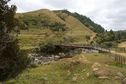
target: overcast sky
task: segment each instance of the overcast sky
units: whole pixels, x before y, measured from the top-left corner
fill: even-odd
[[[77,12],[81,14],[85,15],[89,17],[95,22],[101,25],[106,29],[109,30],[111,29],[116,30],[123,30],[125,29],[126,31],[126,0],[11,0],[11,3],[9,4],[13,4],[17,5],[18,9],[18,12],[24,12],[31,11],[39,9],[43,9],[44,8],[54,10],[62,9],[66,9],[72,12]]]

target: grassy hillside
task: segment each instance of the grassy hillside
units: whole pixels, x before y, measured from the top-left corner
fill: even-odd
[[[54,62],[51,63],[46,65],[41,65],[38,67],[29,69],[25,71],[16,79],[11,80],[6,83],[7,84],[121,84],[121,82],[118,78],[117,80],[117,73],[120,72],[126,75],[126,71],[125,67],[122,68],[115,65],[113,59],[109,57],[111,56],[108,54],[104,54],[93,53],[89,54],[84,54],[76,55],[76,56],[72,58],[68,58],[64,59]],[[92,66],[93,68],[94,63],[100,63],[99,68],[101,71],[99,75],[107,75],[108,78],[103,79],[98,77],[93,71]]]
[[[80,43],[81,44],[86,43],[86,36],[92,37],[92,36],[96,34],[88,28],[79,21],[79,20],[72,16],[65,13],[58,12],[60,13],[55,13],[62,19],[63,19],[68,27],[68,32],[67,30],[66,36],[68,36],[74,38],[75,38],[75,43]],[[64,18],[61,18],[62,17]]]
[[[22,30],[20,36],[19,34],[20,43],[21,47],[26,49],[36,47],[38,43],[43,42],[43,43],[46,42],[50,41],[58,43],[80,44],[84,44],[89,43],[88,39],[86,38],[87,36],[91,38],[96,35],[95,34],[95,33],[88,28],[79,21],[79,20],[72,16],[65,13],[58,13],[62,16],[64,16],[64,19],[63,19],[56,13],[52,11],[45,9],[41,9],[43,10],[34,11],[21,14],[17,14],[16,16],[19,20],[21,29],[29,29],[28,31],[24,30]]]
[[[72,13],[67,10],[57,10],[59,11],[55,11],[53,12],[60,13],[58,12],[63,13],[65,13],[74,17],[77,19],[84,25],[93,31],[97,33],[104,33],[105,31],[105,29],[100,25],[91,20],[90,18],[75,12],[76,13]]]

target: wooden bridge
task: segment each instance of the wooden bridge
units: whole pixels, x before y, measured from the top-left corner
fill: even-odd
[[[107,49],[96,46],[90,45],[82,45],[74,44],[70,45],[60,44],[62,45],[57,45],[55,46],[64,48],[75,49],[83,49],[92,50],[96,50],[100,52],[110,52],[110,49]]]

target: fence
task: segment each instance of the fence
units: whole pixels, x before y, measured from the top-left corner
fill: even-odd
[[[117,65],[121,65],[122,66],[126,64],[126,57],[120,55],[114,54],[113,56],[114,60]]]
[[[113,51],[113,49],[111,49],[100,47],[97,45],[83,45],[85,44],[81,45],[74,44],[72,45],[67,45],[64,44],[60,45],[55,45],[58,46],[70,48],[74,48],[77,49],[82,48],[83,49],[87,49],[91,51],[92,50],[96,50],[100,52],[111,53],[112,57],[113,57],[116,64],[121,65],[125,65],[126,63],[126,57],[124,56],[120,56],[122,55],[112,53],[111,51]],[[126,48],[114,48],[114,51],[117,51],[120,52],[118,51],[122,52],[126,52]]]

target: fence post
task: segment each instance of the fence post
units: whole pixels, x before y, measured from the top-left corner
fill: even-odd
[[[118,54],[119,59],[118,61],[120,66],[120,56]]]
[[[122,58],[123,61],[123,64],[125,64],[125,58],[123,56],[123,60]]]
[[[123,65],[122,58],[123,60],[122,56],[120,56],[121,60],[120,61],[122,67]]]
[[[124,62],[125,65],[125,61],[126,61],[124,56],[124,60],[123,58]]]
[[[119,64],[119,61],[120,59],[118,55],[116,55],[117,57],[117,64]]]
[[[118,59],[118,58],[115,54],[114,57],[115,55],[115,61],[117,65]]]

